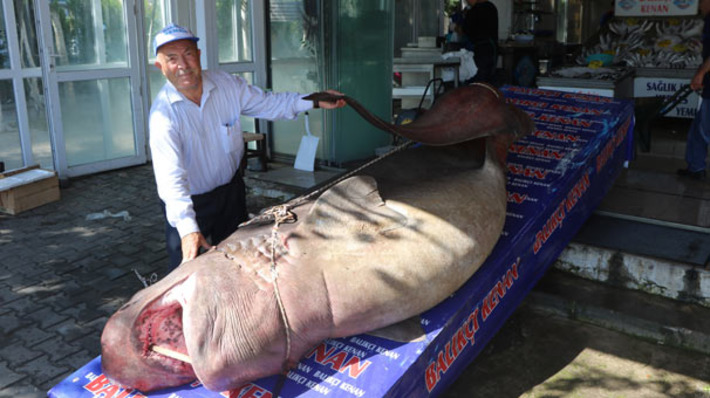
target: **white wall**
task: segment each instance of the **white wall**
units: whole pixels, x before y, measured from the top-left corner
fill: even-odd
[[[495,5],[498,11],[499,40],[505,40],[510,36],[512,28],[513,16],[513,0],[489,0]]]

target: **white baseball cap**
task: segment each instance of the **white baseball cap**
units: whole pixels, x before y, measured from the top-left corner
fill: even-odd
[[[181,26],[171,23],[163,28],[155,37],[154,42],[154,50],[156,55],[159,48],[166,44],[174,41],[187,39],[196,42],[199,40],[190,30]]]

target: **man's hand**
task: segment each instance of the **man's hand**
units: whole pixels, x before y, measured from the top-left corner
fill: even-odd
[[[196,258],[199,253],[199,249],[202,248],[208,250],[214,247],[209,245],[203,235],[199,232],[194,232],[184,236],[181,240],[182,256],[182,263]]]
[[[693,78],[690,85],[691,89],[695,91],[700,90],[703,88],[703,82],[704,74],[697,73]]]
[[[341,99],[338,100],[334,102],[320,101],[319,102],[319,107],[323,109],[334,109],[344,107],[346,104],[345,100]],[[344,95],[344,94],[335,90],[326,90],[328,93],[340,96]]]
[[[697,91],[703,88],[703,83],[704,77],[710,70],[710,56],[699,66],[696,72],[691,81],[690,86],[692,90]]]

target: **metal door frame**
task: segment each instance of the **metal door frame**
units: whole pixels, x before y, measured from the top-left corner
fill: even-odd
[[[20,146],[23,164],[25,166],[33,165],[35,163],[32,149],[30,127],[27,112],[27,102],[24,87],[24,79],[31,78],[42,78],[41,67],[29,68],[22,68],[20,56],[20,46],[19,39],[16,27],[17,23],[14,6],[12,0],[2,0],[3,13],[5,21],[6,35],[8,43],[8,52],[10,56],[10,69],[0,69],[0,80],[11,80],[14,94],[18,127],[20,138]]]
[[[40,53],[40,60],[50,134],[54,158],[55,168],[61,179],[146,163],[146,141],[143,87],[142,82],[144,78],[143,67],[145,57],[139,50],[142,45],[138,38],[143,36],[142,18],[138,18],[137,0],[124,0],[124,20],[126,24],[128,52],[128,67],[122,67],[90,70],[57,71],[56,66],[51,25],[51,16],[49,4],[46,0],[35,0],[35,14]],[[135,155],[74,166],[68,166],[59,99],[59,82],[98,80],[111,78],[129,78],[133,116],[134,141]]]

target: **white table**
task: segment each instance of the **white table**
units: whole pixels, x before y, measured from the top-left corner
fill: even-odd
[[[429,80],[434,79],[437,75],[437,69],[452,67],[454,71],[454,86],[459,87],[459,72],[460,58],[454,57],[444,59],[440,56],[434,57],[414,57],[394,58],[393,67],[393,72],[408,73],[429,73]],[[397,88],[393,88],[393,98],[417,97],[421,97],[424,93],[426,86],[413,85],[409,86],[403,84],[403,87]],[[434,98],[434,89],[430,93],[432,102]]]

